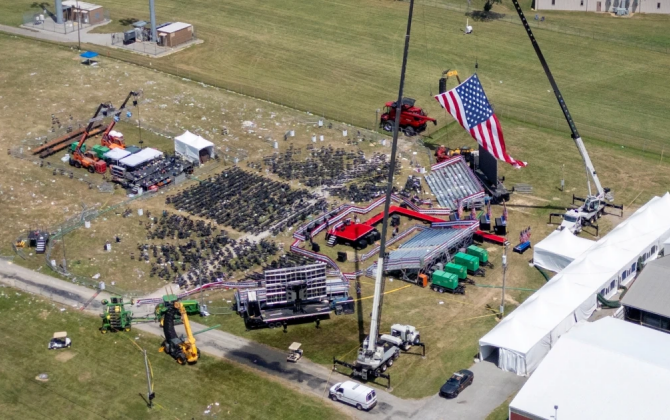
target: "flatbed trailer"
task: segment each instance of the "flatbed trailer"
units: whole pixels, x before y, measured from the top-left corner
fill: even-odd
[[[309,303],[301,305],[301,310],[297,313],[293,306],[287,307],[279,307],[263,309],[258,317],[245,312],[243,315],[246,327],[250,329],[267,327],[268,328],[280,328],[290,323],[303,322],[309,322],[329,318],[332,311],[331,306],[329,302],[319,302],[315,303]]]
[[[33,155],[38,155],[42,159],[52,155],[57,152],[67,148],[70,141],[82,135],[86,127],[81,128],[73,131],[51,141],[32,150]],[[95,136],[103,131],[102,126],[99,124],[92,129],[87,137]]]

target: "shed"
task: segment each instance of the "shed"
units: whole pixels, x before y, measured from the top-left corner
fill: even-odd
[[[670,333],[670,298],[670,256],[665,257],[650,261],[644,265],[642,270],[620,301],[624,308],[624,320]]]
[[[214,157],[214,144],[211,142],[199,136],[188,131],[175,138],[175,151],[177,155],[181,155],[186,159],[198,165]]]
[[[193,27],[191,24],[180,22],[175,22],[165,26],[157,28],[157,31],[160,45],[168,47],[174,47],[189,41],[193,38]]]
[[[81,19],[82,24],[94,25],[103,22],[105,19],[103,10],[103,6],[76,0],[66,0],[62,2],[64,11],[67,13],[66,18],[73,21],[77,22]]]

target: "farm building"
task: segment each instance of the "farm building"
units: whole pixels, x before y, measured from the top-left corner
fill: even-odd
[[[175,22],[168,25],[157,28],[158,38],[159,45],[167,47],[174,47],[187,42],[193,39],[193,27],[191,24],[180,22]]]
[[[67,0],[62,2],[64,17],[67,20],[79,22],[81,16],[81,23],[84,24],[94,25],[103,22],[105,19],[102,6],[85,2],[72,0]]]
[[[666,332],[670,332],[670,298],[670,257],[665,257],[647,263],[621,301],[624,308],[624,320]]]
[[[662,245],[670,235],[670,220],[666,217],[670,212],[670,192],[661,197],[655,197],[573,261],[530,297],[479,340],[480,354],[481,359],[494,358],[501,369],[529,377],[561,337],[579,322],[589,319],[598,306],[598,296],[609,298],[616,294],[619,287],[628,286],[637,274],[639,264],[644,264],[657,258]]]
[[[670,0],[535,0],[535,10],[539,11],[546,10],[575,11],[614,13],[619,8],[624,8],[630,13],[651,13],[670,14]]]

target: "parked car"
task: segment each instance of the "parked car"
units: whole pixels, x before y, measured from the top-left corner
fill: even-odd
[[[356,382],[350,381],[341,382],[336,384],[330,388],[329,395],[332,400],[344,402],[354,406],[359,410],[371,410],[377,403],[377,397],[376,393],[373,389]]]
[[[472,384],[474,379],[474,373],[468,370],[461,370],[453,374],[453,375],[441,388],[439,394],[441,397],[448,398],[455,398],[462,391],[468,386]]]
[[[71,339],[67,337],[67,332],[56,332],[53,336],[48,345],[49,350],[53,349],[70,348],[71,346]]]

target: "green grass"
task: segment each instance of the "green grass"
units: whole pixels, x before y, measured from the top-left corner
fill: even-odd
[[[251,1],[247,2],[195,0],[186,8],[176,0],[166,0],[157,5],[158,21],[183,20],[194,24],[197,34],[205,43],[161,59],[149,58],[122,52],[93,48],[130,61],[221,86],[253,96],[367,127],[372,125],[376,109],[395,97],[408,3],[347,0],[338,2],[291,0]],[[593,26],[614,38],[630,37],[633,41],[624,44],[540,29],[536,35],[582,134],[631,147],[651,148],[658,154],[667,142],[669,104],[665,99],[670,93],[670,73],[663,70],[670,62],[670,55],[637,48],[644,42],[668,45],[667,17],[644,16],[617,20],[594,14],[551,14],[550,22],[558,28],[569,24],[576,28]],[[433,99],[441,71],[447,68],[458,69],[463,76],[470,75],[477,60],[482,82],[499,115],[508,116],[563,130],[566,126],[546,79],[522,27],[505,21],[477,22],[475,34],[464,38],[460,31],[464,19],[463,12],[448,10],[436,2],[417,6],[407,74],[406,95],[414,98],[443,124],[449,120]],[[116,17],[146,18],[146,5],[128,0],[101,2]],[[523,144],[523,138],[506,137],[510,143]],[[14,14],[8,13],[0,19],[12,24]]]
[[[104,418],[127,419],[192,419],[211,418],[215,414],[220,418],[293,418],[297,419],[340,418],[340,414],[313,397],[301,394],[225,361],[204,355],[195,366],[179,366],[168,356],[157,353],[161,338],[137,333],[101,335],[98,331],[99,320],[70,309],[60,312],[61,307],[9,288],[0,288],[0,347],[4,360],[0,367],[0,405],[5,419],[34,419],[46,417],[57,419],[93,419]],[[146,380],[142,354],[134,343],[146,349],[153,369],[156,407],[149,410],[139,394],[146,395]],[[70,350],[47,351],[46,346],[54,331],[67,331],[74,344]],[[34,378],[41,373],[49,374],[49,382],[39,382]],[[207,406],[216,402],[208,416],[203,414]]]
[[[513,394],[502,404],[490,413],[486,418],[486,420],[509,420],[509,405],[513,399],[516,394]]]

